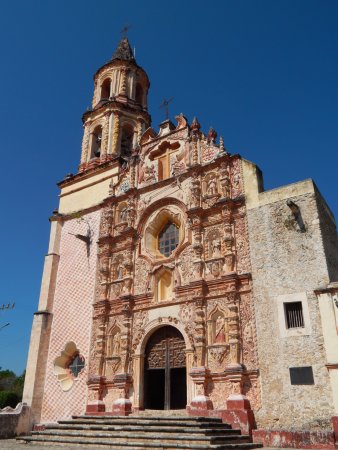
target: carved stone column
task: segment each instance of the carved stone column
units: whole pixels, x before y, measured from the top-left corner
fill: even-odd
[[[109,295],[110,270],[109,249],[108,245],[104,245],[104,246],[100,248],[99,257],[99,269],[100,291],[100,300],[103,301],[108,299]]]
[[[86,409],[86,413],[101,412],[105,411],[105,405],[103,401],[103,394],[105,386],[105,377],[102,376],[105,357],[106,345],[106,328],[109,309],[109,305],[107,301],[98,301],[94,306],[93,329],[92,343],[91,350],[88,383],[88,401]]]
[[[222,162],[221,166],[220,175],[221,173],[220,180],[220,181],[222,196],[227,199],[231,198],[231,184],[228,166],[226,162]]]
[[[109,132],[109,121],[111,113],[111,111],[109,111],[105,113],[104,118],[105,116],[102,133],[101,154],[100,157],[101,162],[105,162],[107,159],[108,148]]]
[[[127,85],[128,73],[128,69],[126,68],[122,68],[121,73],[121,84],[120,95],[127,96]]]
[[[201,133],[200,132],[200,127],[201,127],[197,119],[195,118],[194,118],[190,126],[192,138],[192,165],[197,165],[199,162],[199,141]]]
[[[201,185],[199,176],[197,172],[193,173],[191,183],[191,203],[190,207],[193,208],[199,208],[200,206],[201,192]]]
[[[82,143],[81,159],[79,169],[80,172],[83,171],[88,160],[89,145],[90,131],[89,133],[90,124],[88,121],[84,126],[84,131]]]
[[[120,351],[121,361],[121,368],[122,372],[115,375],[113,381],[114,388],[119,389],[119,398],[113,402],[113,413],[117,415],[127,415],[131,413],[132,409],[132,404],[129,398],[129,393],[132,382],[132,378],[129,372],[130,343],[131,339],[130,330],[131,332],[131,312],[133,300],[131,296],[122,297],[123,303],[123,328],[121,331],[121,347]]]
[[[205,330],[206,326],[205,321],[205,308],[203,300],[195,300],[195,310],[196,314],[195,323],[195,335],[194,337],[195,345],[196,365],[197,367],[204,366],[205,362],[205,353],[206,349],[205,334]]]
[[[229,319],[228,325],[229,323],[229,333],[230,355],[230,360],[231,362],[228,368],[241,369],[242,367],[240,363],[240,345],[239,326],[238,307],[235,305],[229,305],[230,314]]]
[[[194,252],[194,259],[193,264],[194,270],[195,280],[199,280],[203,278],[204,268],[204,262],[202,258],[203,254],[202,233],[202,226],[200,217],[197,215],[191,216],[191,226],[193,234],[193,245],[192,245]]]
[[[114,121],[112,137],[112,154],[113,156],[117,155],[118,151],[119,136],[120,130],[120,113],[118,112],[114,112]]]
[[[138,122],[137,129],[137,145],[139,145],[143,132],[143,127],[142,122]]]
[[[233,272],[235,264],[234,265],[235,260],[235,256],[233,250],[233,244],[234,240],[232,232],[232,228],[231,223],[227,221],[224,227],[223,243],[224,265],[224,273],[227,274]]]

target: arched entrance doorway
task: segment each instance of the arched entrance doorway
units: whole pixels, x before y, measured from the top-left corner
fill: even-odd
[[[182,334],[175,328],[171,326],[164,326],[157,330],[148,340],[145,351],[144,384],[145,388],[144,397],[144,405],[146,409],[168,410],[171,409],[182,409],[186,407],[187,397],[186,374],[186,364],[185,343]]]

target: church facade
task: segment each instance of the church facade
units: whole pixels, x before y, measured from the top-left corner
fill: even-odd
[[[338,425],[338,243],[334,218],[312,179],[264,192],[262,176],[257,166],[237,155],[229,154],[213,128],[204,134],[197,119],[189,123],[183,114],[177,115],[175,125],[168,119],[161,123],[159,132],[154,131],[147,108],[148,76],[136,62],[126,37],[120,43],[111,60],[96,72],[92,109],[83,115],[84,132],[80,165],[77,175],[69,174],[60,183],[60,205],[51,218],[50,244],[45,263],[38,311],[34,316],[24,396],[34,415],[35,423],[45,423],[83,413],[125,415],[146,409],[171,411],[185,408],[190,415],[218,417],[270,444],[284,440],[293,445],[310,443],[308,448],[333,448]]]

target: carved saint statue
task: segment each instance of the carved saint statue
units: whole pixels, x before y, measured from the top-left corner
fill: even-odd
[[[215,342],[218,343],[224,343],[226,339],[225,336],[225,322],[224,317],[220,316],[218,316],[216,320],[215,327]]]
[[[126,222],[127,220],[128,209],[126,205],[125,207],[123,207],[120,211],[120,222],[123,223],[121,222]]]
[[[215,179],[214,178],[210,178],[207,183],[207,194],[209,195],[213,195],[217,194],[217,183]]]
[[[120,263],[117,267],[116,271],[116,275],[117,279],[119,279],[123,278],[123,268],[121,264]]]
[[[114,335],[112,343],[112,347],[111,352],[112,350],[112,356],[115,356],[119,354],[120,350],[120,340],[121,336],[119,331]]]
[[[220,239],[216,239],[212,241],[212,256],[221,256],[221,243]]]

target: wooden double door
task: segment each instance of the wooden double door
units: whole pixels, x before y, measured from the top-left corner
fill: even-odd
[[[144,403],[146,409],[166,410],[173,409],[182,409],[186,407],[187,397],[186,372],[186,361],[185,344],[183,336],[176,328],[169,326],[164,326],[156,331],[150,338],[146,346],[145,355],[144,385],[145,389]]]

